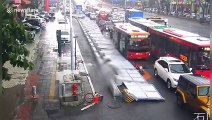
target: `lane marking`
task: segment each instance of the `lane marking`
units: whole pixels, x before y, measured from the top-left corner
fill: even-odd
[[[49,100],[54,100],[55,94],[55,87],[56,73],[56,62],[53,63],[53,68],[52,73],[50,85],[49,98]]]

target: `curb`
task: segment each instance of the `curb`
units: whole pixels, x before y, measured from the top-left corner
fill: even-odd
[[[78,19],[77,18],[78,23],[79,23],[81,28],[83,31],[84,36],[85,36],[90,44],[89,44],[91,49],[93,52],[96,58],[96,61],[97,59],[99,66],[102,62],[103,63],[104,60],[103,59],[100,55],[100,54],[97,50],[95,45],[94,44],[92,40],[89,36],[89,35],[85,30],[80,20]]]
[[[99,65],[102,65],[104,61],[104,59],[101,55],[100,51],[98,51],[95,45],[94,44],[94,43],[87,32],[86,32],[84,27],[83,26],[83,25],[80,20],[77,20],[80,25],[82,30],[83,30],[83,33],[87,39],[89,43],[90,47],[94,54],[96,58],[96,61],[97,59]],[[114,98],[114,99],[122,97],[121,93],[117,86],[116,87],[116,83],[113,81],[109,80],[107,84],[109,84],[109,88],[112,93],[112,94]]]

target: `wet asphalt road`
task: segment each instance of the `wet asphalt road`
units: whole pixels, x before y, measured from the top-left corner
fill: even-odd
[[[94,55],[91,50],[89,44],[85,38],[79,25],[77,21],[73,19],[73,25],[75,34],[78,36],[78,43],[85,61],[87,67],[91,77],[94,87],[96,91],[101,93],[105,97],[102,103],[87,110],[83,112],[79,110],[84,106],[82,105],[77,107],[67,108],[63,108],[57,113],[52,114],[48,117],[52,120],[194,120],[193,112],[188,108],[182,109],[177,106],[176,101],[176,97],[173,90],[171,91],[167,90],[166,86],[162,80],[156,79],[153,77],[147,82],[153,83],[160,93],[165,99],[165,102],[149,101],[141,101],[137,102],[129,103],[120,102],[118,108],[114,109],[110,107],[118,104],[114,104],[113,99],[104,79],[101,77],[101,73],[96,61]],[[152,59],[147,61],[138,61],[145,66],[147,71],[153,76],[153,70]],[[94,21],[87,21],[90,22],[96,22]]]

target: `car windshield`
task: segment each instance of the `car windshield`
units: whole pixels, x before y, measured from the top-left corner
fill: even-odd
[[[62,35],[68,35],[70,34],[66,31],[62,31],[61,34]]]
[[[170,69],[171,73],[190,73],[190,71],[188,67],[184,64],[170,64],[169,67],[170,65]]]
[[[198,90],[198,96],[210,96],[210,87],[209,86],[205,86],[203,87],[199,87]]]

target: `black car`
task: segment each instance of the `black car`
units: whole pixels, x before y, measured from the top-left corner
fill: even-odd
[[[87,17],[91,17],[90,16],[91,13],[87,11],[85,11],[84,13]]]
[[[45,16],[39,15],[38,16],[40,17],[44,19],[45,19],[46,22],[49,22],[49,18]]]
[[[43,29],[45,29],[45,27],[44,23],[40,23],[38,20],[34,19],[29,19],[23,22],[25,23],[29,23],[34,26],[38,26]]]
[[[55,19],[55,13],[54,12],[50,12],[49,15],[50,20],[51,19]]]
[[[24,23],[23,25],[25,26],[26,30],[30,31],[34,31],[39,32],[40,31],[40,27],[31,25],[30,23]]]

